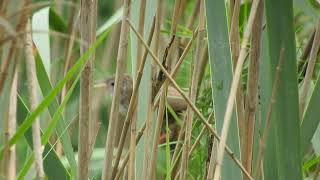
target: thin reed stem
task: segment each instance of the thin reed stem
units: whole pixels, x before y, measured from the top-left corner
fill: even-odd
[[[92,72],[93,66],[93,60],[95,56],[94,52],[90,57],[85,66],[81,74],[80,81],[80,96],[79,119],[79,128],[78,145],[79,149],[78,164],[78,180],[87,180],[89,177],[90,147],[91,144],[90,139],[90,130],[93,126],[92,112],[92,102],[93,76]],[[81,0],[80,21],[80,31],[81,39],[89,43],[86,45],[81,45],[81,55],[89,49],[90,45],[94,43],[96,36],[96,30],[97,4],[97,0],[88,1],[86,0]]]
[[[35,60],[33,54],[33,44],[32,40],[31,33],[27,33],[25,37],[25,50],[26,60],[27,74],[28,74],[27,78],[29,86],[28,87],[30,95],[29,97],[30,105],[32,111],[36,109],[39,103],[38,95],[37,91],[38,85],[37,87],[38,82],[36,73]],[[33,123],[32,126],[32,134],[33,146],[35,157],[35,159],[36,179],[40,180],[44,179],[45,175],[44,172],[42,154],[43,150],[41,144],[40,123],[39,117],[37,117]],[[31,24],[29,20],[26,28],[29,32],[31,29]]]

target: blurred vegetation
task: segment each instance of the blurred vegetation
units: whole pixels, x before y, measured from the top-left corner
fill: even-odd
[[[39,83],[38,93],[40,102],[38,114],[34,115],[40,117],[42,133],[46,133],[50,126],[54,129],[49,142],[44,144],[46,150],[43,158],[47,160],[46,165],[53,164],[58,166],[52,169],[51,174],[56,174],[68,178],[62,172],[71,173],[72,164],[68,155],[76,158],[78,149],[78,122],[80,91],[80,83],[75,81],[85,61],[80,64],[69,77],[64,74],[66,43],[70,36],[70,31],[77,18],[80,4],[79,0],[73,0],[75,7],[61,0],[53,1],[33,0],[32,4],[51,1],[52,5],[34,9],[30,12],[33,15],[46,7],[51,8],[42,20],[49,23],[49,30],[53,33],[41,33],[50,36],[50,57],[49,62],[50,72],[45,71],[42,75],[40,69],[45,69],[44,65],[38,65],[37,73],[47,91],[45,92]],[[308,42],[316,27],[319,16],[320,6],[318,0],[285,0],[288,4],[293,3],[293,27],[287,28],[294,31],[295,53],[296,59],[291,59],[297,67],[297,72],[296,82],[298,86],[295,90],[299,93],[305,78],[309,58],[301,59]],[[102,123],[98,132],[90,164],[90,179],[101,179],[107,132],[112,98],[102,89],[93,89],[93,118]],[[112,49],[111,54],[107,54],[109,48],[113,45],[112,36],[116,36],[114,29],[120,24],[121,16],[116,16],[118,21],[104,29],[97,37],[102,39],[90,53],[95,49],[95,57],[93,71],[93,79],[94,85],[102,82],[116,72],[117,46]],[[306,115],[311,114],[309,119],[314,127],[311,131],[313,139],[307,138],[307,147],[299,147],[297,151],[303,154],[301,163],[303,179],[311,179],[318,176],[320,169],[320,144],[319,113],[311,110],[305,110]],[[36,111],[27,112],[30,107],[25,58],[23,47],[15,49],[16,54],[21,50],[18,62],[19,81],[17,90],[19,97],[17,113],[17,130],[24,123],[26,129],[30,130],[31,123],[26,124],[25,120],[35,118],[31,115]],[[189,159],[188,179],[206,179],[212,145],[212,135],[206,130]],[[208,61],[199,84],[199,90],[195,104],[206,119],[211,113],[216,111],[215,100],[212,95],[217,88],[212,88],[213,75],[216,70],[212,68],[213,56],[209,49],[209,56],[205,59]],[[21,130],[16,136],[16,140],[12,145],[16,145],[17,164],[15,173],[22,179],[34,179],[35,168],[27,163],[33,153],[30,132]],[[5,146],[4,138],[5,134],[4,119],[8,119],[10,89],[15,65],[12,57],[7,70],[7,76],[0,97],[0,133],[0,161],[3,160],[3,150]],[[175,146],[179,143],[177,137],[159,145],[157,168],[157,179],[173,179],[167,170],[173,165],[171,157]],[[194,41],[192,46],[177,74],[175,79],[178,85],[188,94],[192,76],[194,60],[196,41]],[[186,4],[178,21],[177,38],[190,40],[198,22],[198,17],[191,29],[187,28],[187,23],[198,0],[184,0]],[[116,0],[99,0],[97,14],[97,30],[112,21],[112,18],[120,7],[116,7]],[[162,60],[162,53],[170,38],[170,31],[172,24],[172,15],[175,1],[166,0],[163,22],[161,28],[162,40],[159,60]],[[260,85],[264,83],[270,85],[272,81],[264,82],[262,76],[267,75],[261,72],[260,77],[256,119],[256,138],[261,138],[264,125],[261,125],[267,110],[261,110],[267,103],[260,96],[265,86]],[[320,101],[317,102],[318,80],[320,70],[319,55],[312,74],[311,85],[308,91],[308,108],[317,107]],[[247,25],[251,7],[251,1],[245,0],[241,4],[239,16],[239,36],[241,41]],[[75,42],[71,52],[71,56],[68,71],[84,58],[80,53],[80,37],[77,24],[75,26],[77,30]],[[268,25],[264,16],[263,25],[264,29],[261,53],[261,59],[269,62],[269,49],[267,45],[272,44],[271,40],[266,38],[266,33]],[[244,64],[241,76],[241,87],[245,95],[245,104],[248,86],[250,59],[248,55]],[[8,55],[12,41],[2,42],[2,38],[9,34],[3,33],[0,26],[0,59],[1,67]],[[203,124],[197,115],[193,117],[191,144],[195,142],[201,131]],[[126,64],[126,73],[133,74],[131,51],[135,51],[135,47],[131,47],[130,42],[134,41],[131,32]],[[66,79],[66,94],[71,93],[69,99],[59,113],[58,109],[61,105],[62,87],[58,89],[59,83]],[[22,0],[5,0],[8,4],[6,15],[13,13],[22,7]],[[70,143],[72,147],[71,152],[67,152],[61,144],[61,131],[70,137]],[[231,24],[229,1],[225,1],[228,27],[229,33]],[[0,13],[0,17],[6,19],[15,29],[19,16],[9,19]],[[178,124],[181,129],[181,123],[185,119],[181,112],[177,112]],[[185,46],[180,43],[176,50],[179,58]],[[212,33],[207,30],[203,41],[208,44],[208,36]],[[74,7],[75,19],[69,22],[71,12]],[[54,115],[58,116],[57,124],[51,125]],[[56,146],[61,146],[63,153],[57,154]],[[270,76],[273,71],[261,65]],[[209,124],[216,125],[216,116]],[[166,135],[173,133],[168,130],[161,133]],[[304,131],[299,129],[300,133],[295,136],[300,137]],[[0,179],[6,179],[1,170]],[[222,90],[230,85],[221,84]],[[41,22],[34,22],[34,26],[40,26]],[[55,179],[50,177],[46,169],[47,179]],[[37,46],[35,52],[43,51]],[[267,146],[276,139],[267,141]],[[49,91],[53,93],[56,88],[55,94],[48,95]],[[287,174],[283,174],[282,179],[286,179]],[[51,112],[50,107],[57,103]],[[299,167],[291,171],[300,171]],[[268,4],[274,3],[278,4],[274,0]],[[41,104],[47,99],[47,104]],[[18,42],[21,46],[25,42]],[[41,62],[47,60],[39,58]],[[145,16],[154,16],[151,13]],[[265,53],[268,58],[262,57]],[[48,82],[45,75],[51,80]],[[281,164],[275,167],[280,169]],[[167,124],[164,120],[163,127]],[[239,154],[234,154],[240,159]],[[51,87],[45,83],[51,83]],[[299,97],[291,97],[297,100]],[[221,128],[217,132],[221,134]],[[4,24],[0,20],[0,25]],[[273,86],[268,86],[269,90]],[[156,118],[152,118],[154,123]],[[61,130],[57,130],[60,125]],[[251,48],[250,44],[246,47]],[[37,36],[36,32],[33,36]]]

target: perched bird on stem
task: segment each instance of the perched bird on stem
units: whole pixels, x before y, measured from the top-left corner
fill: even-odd
[[[127,74],[123,74],[123,80],[119,83],[121,83],[120,90],[121,94],[120,101],[119,114],[117,132],[119,132],[117,135],[118,140],[114,141],[119,143],[121,133],[125,118],[129,106],[131,95],[132,97],[133,86],[132,77]],[[178,113],[182,112],[187,109],[187,104],[184,100],[179,94],[173,87],[169,86],[168,90],[168,94],[167,96],[168,104],[172,107],[174,111]],[[112,97],[114,93],[115,80],[115,76],[110,76],[112,77],[107,78],[105,82],[106,89],[108,94],[109,93]],[[179,125],[175,123],[175,121],[170,115],[169,121],[169,125],[171,132],[170,136],[176,136],[178,133],[179,128],[178,127]],[[160,143],[164,142],[165,140],[165,132],[163,129],[163,133],[160,136],[160,140],[159,138]],[[126,142],[127,145],[129,145],[129,142]],[[127,135],[129,134],[128,132]]]
[[[131,95],[132,97],[133,85],[132,79],[130,75],[124,74],[123,77],[122,81],[119,83],[121,83],[120,90],[121,94],[120,99],[120,106],[119,110],[120,114],[126,116],[127,111],[129,106]],[[112,97],[114,93],[115,80],[115,76],[110,76],[112,77],[107,78],[105,82],[107,93],[110,93],[111,98]]]
[[[129,107],[130,99],[132,95],[133,89],[133,84],[131,76],[124,74],[122,78],[124,78],[119,82],[121,83],[120,90],[121,95],[120,98],[119,114],[118,119],[116,130],[117,134],[116,135],[115,142],[115,146],[117,147],[120,141],[121,134],[125,120],[127,112]],[[111,76],[105,80],[105,84],[107,92],[112,97],[114,93],[115,80],[115,76]],[[127,133],[125,142],[124,146],[125,150],[129,148],[130,140],[130,133]]]

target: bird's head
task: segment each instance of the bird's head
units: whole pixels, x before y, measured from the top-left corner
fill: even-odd
[[[133,89],[133,85],[132,78],[131,76],[127,74],[123,74],[122,78],[123,79],[118,82],[115,81],[115,76],[111,76],[105,80],[105,84],[107,93],[112,97],[113,97],[116,83],[120,83],[120,112],[126,112],[129,105]]]

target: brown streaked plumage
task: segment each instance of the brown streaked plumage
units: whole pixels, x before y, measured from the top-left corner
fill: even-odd
[[[131,76],[127,74],[125,74],[121,77],[123,77],[123,80],[119,82],[121,82],[120,90],[121,94],[120,99],[120,113],[125,116],[128,109],[133,89],[133,84]],[[107,78],[106,82],[105,80],[107,91],[112,96],[113,96],[115,83],[115,76],[110,76],[112,77]]]
[[[125,119],[127,111],[129,106],[131,95],[132,95],[133,87],[132,79],[130,75],[125,74],[121,77],[124,78],[119,82],[121,83],[120,90],[121,93],[120,100],[119,114],[117,123],[116,128],[116,137],[114,140],[115,146],[118,147],[119,142]],[[112,97],[114,93],[115,81],[115,76],[110,77],[105,80],[107,93],[109,93],[111,97]],[[129,133],[127,133],[125,142],[124,146],[125,150],[129,148],[130,138]]]
[[[120,101],[119,115],[116,140],[115,141],[116,147],[120,139],[121,132],[124,122],[125,117],[129,107],[129,105],[133,90],[133,81],[131,76],[127,74],[123,74],[123,80],[119,82],[121,83],[120,92],[121,92]],[[177,112],[182,112],[187,109],[187,104],[183,98],[180,95],[173,87],[169,86],[168,89],[168,102],[173,109]],[[175,123],[175,120],[173,120],[173,117],[169,117],[169,123],[170,123],[169,127],[171,131],[170,135],[170,139],[175,139],[178,134],[180,128],[178,124]],[[115,76],[110,76],[112,77],[107,78],[105,82],[107,91],[112,97],[114,93],[115,81]],[[161,144],[165,142],[165,129],[163,129],[159,140]],[[127,135],[125,143],[125,147],[128,148],[129,146],[129,137],[127,132]]]
[[[121,111],[122,114],[125,114],[130,102],[130,99],[132,95],[133,87],[132,77],[128,74],[124,74],[123,76],[123,80],[121,82],[121,92],[120,103],[123,109]],[[186,110],[187,106],[187,104],[185,101],[177,91],[177,90],[170,86],[168,88],[168,102],[172,107],[175,111],[182,111]],[[111,95],[112,97],[114,90],[115,80],[115,76],[110,76],[112,77],[107,78],[106,83],[107,90]]]

